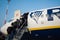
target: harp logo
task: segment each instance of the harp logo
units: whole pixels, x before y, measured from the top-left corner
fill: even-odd
[[[38,11],[34,12],[31,12],[30,16],[37,24],[39,19],[39,18],[42,13],[42,11]]]
[[[60,18],[60,8],[54,8],[50,9],[46,9],[47,11],[46,15],[47,14],[48,14],[47,19],[49,21],[53,21],[54,19],[53,20],[53,15],[55,15],[59,20]],[[36,12],[31,12],[30,16],[37,24],[40,16],[41,16],[42,12],[45,12],[43,11],[34,11]]]

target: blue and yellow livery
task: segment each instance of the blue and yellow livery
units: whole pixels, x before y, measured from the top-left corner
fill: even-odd
[[[45,39],[49,37],[49,36],[53,37],[58,38],[60,37],[60,6],[56,7],[50,8],[39,10],[37,10],[29,12],[28,19],[28,28],[33,38],[34,37],[39,36],[38,39],[39,37],[43,39],[44,37]]]

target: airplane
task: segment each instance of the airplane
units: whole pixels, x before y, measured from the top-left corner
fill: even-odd
[[[36,10],[29,12],[28,12],[27,16],[25,12],[23,15],[25,19],[26,16],[27,20],[26,18],[27,27],[28,31],[29,30],[30,35],[32,38],[32,39],[36,40],[34,39],[39,39],[40,40],[40,39],[44,40],[45,38],[45,40],[49,39],[53,40],[51,39],[55,40],[56,38],[56,40],[60,38],[60,6],[57,7],[47,8],[46,9]],[[15,21],[11,21],[11,22],[6,24],[1,28],[1,32],[5,34],[8,34],[6,30],[10,25],[11,27],[11,23]],[[20,18],[20,17],[19,16],[19,18]],[[15,18],[15,20],[16,20],[16,19]],[[5,29],[4,30],[4,28],[5,28]],[[27,33],[28,33],[28,32],[27,31]],[[25,35],[25,37],[26,37],[26,36]],[[24,38],[23,37],[23,39],[24,39]]]

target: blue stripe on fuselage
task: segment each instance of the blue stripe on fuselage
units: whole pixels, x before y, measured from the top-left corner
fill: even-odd
[[[60,35],[60,28],[55,28],[57,29],[51,29],[43,30],[39,30],[31,31],[31,35],[39,34],[37,35],[42,36],[47,35],[45,36],[50,35]]]

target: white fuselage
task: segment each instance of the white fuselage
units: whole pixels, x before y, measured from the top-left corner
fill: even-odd
[[[37,10],[29,12],[28,19],[28,29],[32,31],[33,30],[38,30],[49,29],[56,28],[60,28],[60,17],[59,19],[60,15],[60,5],[59,7],[49,8],[50,9]]]

